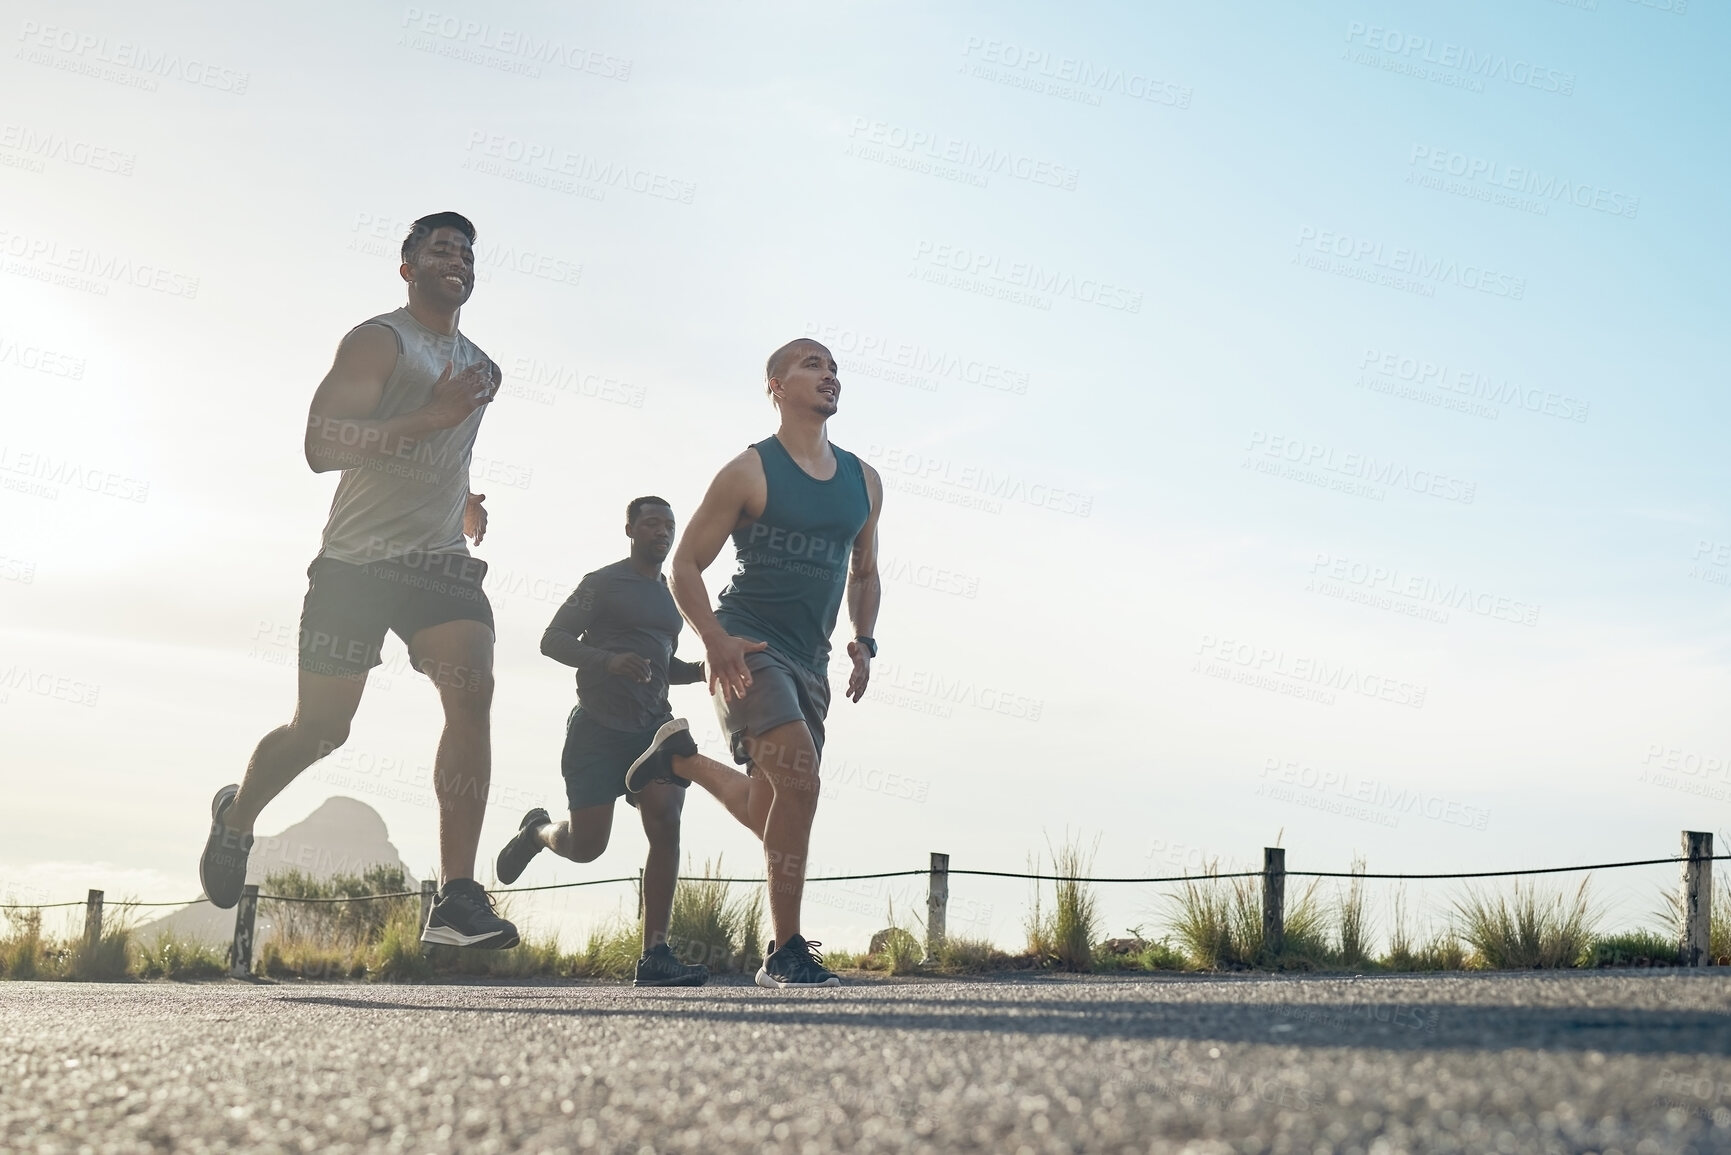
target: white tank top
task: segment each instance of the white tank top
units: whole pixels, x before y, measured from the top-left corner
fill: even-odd
[[[323,536],[320,556],[357,564],[386,560],[413,552],[464,554],[468,552],[462,529],[473,445],[486,405],[455,427],[425,435],[399,458],[371,461],[342,471]],[[429,402],[434,384],[449,361],[455,374],[474,362],[487,360],[484,353],[460,333],[454,337],[437,333],[418,322],[405,307],[362,323],[389,328],[397,337],[398,359],[371,420],[384,420],[416,410]]]

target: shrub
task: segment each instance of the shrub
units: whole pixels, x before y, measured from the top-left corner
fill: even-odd
[[[680,882],[675,891],[668,937],[669,946],[683,962],[706,964],[712,973],[735,973],[755,969],[761,962],[762,892],[754,888],[744,897],[734,897],[722,871],[722,862],[718,856],[712,867],[708,859],[704,862],[701,880]]]
[[[207,943],[175,938],[165,934],[148,943],[135,943],[133,971],[138,977],[147,979],[160,978],[183,981],[222,978],[228,971],[225,951]]]
[[[1077,880],[1087,874],[1092,865],[1094,848],[1084,851],[1078,843],[1067,840],[1061,847],[1048,847],[1052,874],[1058,876],[1053,885],[1053,904],[1049,914],[1044,910],[1039,881],[1035,881],[1034,899],[1031,916],[1027,923],[1029,952],[1043,965],[1050,965],[1062,970],[1084,972],[1092,970],[1093,944],[1099,933],[1098,898],[1089,883]]]
[[[1591,967],[1645,967],[1677,965],[1679,958],[1679,943],[1667,936],[1649,931],[1637,931],[1595,938],[1585,965]]]
[[[1485,966],[1497,969],[1570,968],[1584,963],[1593,941],[1596,918],[1588,899],[1589,879],[1584,879],[1571,899],[1559,894],[1542,895],[1537,885],[1515,882],[1512,897],[1492,896],[1471,891],[1455,904],[1461,925],[1461,933]]]

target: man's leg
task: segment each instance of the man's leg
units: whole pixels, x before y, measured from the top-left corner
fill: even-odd
[[[669,761],[675,773],[701,786],[717,799],[732,815],[762,840],[764,834],[764,821],[767,816],[772,791],[765,785],[753,790],[754,779],[741,771],[700,754],[693,756],[674,755]]]
[[[423,628],[408,639],[412,663],[433,681],[442,702],[445,720],[435,759],[435,785],[440,817],[440,863],[443,880],[474,879],[476,855],[490,783],[490,708],[494,685],[492,668],[493,632],[487,623],[471,620],[457,620]]]
[[[572,809],[568,820],[546,823],[537,830],[536,835],[544,846],[560,856],[579,863],[592,862],[604,852],[609,842],[614,806],[612,802]]]
[[[238,794],[224,815],[223,824],[238,834],[250,834],[262,809],[288,786],[304,769],[345,743],[365,685],[366,674],[348,675],[317,674],[299,671],[297,702],[292,722],[271,731],[258,744],[250,760]]]
[[[762,803],[760,795],[769,796],[762,826],[771,921],[775,942],[784,944],[801,933],[800,912],[808,858],[810,833],[817,805],[820,786],[817,751],[805,721],[782,724],[745,742],[754,768],[751,802],[754,808]]]
[[[683,788],[668,782],[654,782],[643,789],[637,797],[641,820],[649,847],[644,869],[643,886],[644,911],[643,948],[645,953],[667,941],[679,863],[681,816],[685,793]]]

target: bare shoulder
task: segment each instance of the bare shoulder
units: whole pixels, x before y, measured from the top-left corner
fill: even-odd
[[[399,340],[396,333],[386,326],[374,323],[364,323],[347,332],[338,345],[337,361],[355,368],[376,370],[382,367],[386,376],[394,369],[399,350]]]
[[[868,493],[874,508],[881,505],[883,494],[883,486],[881,476],[876,468],[856,455],[856,459],[859,463]]]

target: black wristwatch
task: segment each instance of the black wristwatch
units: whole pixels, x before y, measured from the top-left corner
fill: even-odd
[[[877,655],[878,651],[877,643],[873,638],[861,635],[853,639],[864,646],[868,652],[869,656],[874,659]]]

